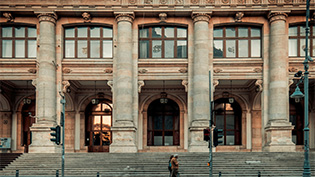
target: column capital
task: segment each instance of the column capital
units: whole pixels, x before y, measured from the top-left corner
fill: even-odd
[[[269,23],[271,23],[275,21],[281,20],[286,21],[287,16],[288,18],[287,12],[276,12],[271,11],[268,15]]]
[[[37,17],[39,20],[39,22],[45,21],[52,22],[54,24],[56,24],[57,18],[58,18],[56,14],[54,13],[41,13],[37,15]]]
[[[213,13],[205,12],[193,12],[192,15],[191,14],[194,23],[200,21],[206,21],[208,24],[211,18],[211,14]]]
[[[131,23],[133,23],[135,17],[133,12],[124,12],[122,13],[117,13],[115,19],[117,22],[117,23],[121,21],[127,21]]]

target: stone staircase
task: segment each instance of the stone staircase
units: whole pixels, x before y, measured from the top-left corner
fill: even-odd
[[[101,153],[67,153],[65,156],[65,177],[96,177],[98,171],[100,177],[118,176],[141,177],[168,177],[168,169],[167,171],[168,160],[171,153],[141,153],[123,154]],[[268,176],[297,177],[301,177],[303,172],[303,166],[304,156],[303,152],[287,153],[245,152],[218,152],[214,153],[213,168],[213,177],[217,177],[219,172],[222,172],[222,177],[227,176],[231,177],[236,176],[245,177],[254,176],[258,177],[258,171],[260,171],[262,176]],[[52,177],[56,176],[56,170],[59,169],[59,175],[61,176],[61,154],[23,154],[11,164],[3,169],[0,173],[1,177],[14,177],[17,169],[20,177]],[[209,158],[209,153],[189,153],[179,153],[180,172],[182,177],[194,177],[209,176],[209,168],[207,165]],[[310,156],[312,176],[315,176],[315,152],[311,152]]]
[[[0,170],[2,170],[4,168],[18,157],[22,154],[20,153],[0,153]]]

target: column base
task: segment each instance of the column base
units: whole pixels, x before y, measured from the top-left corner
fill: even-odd
[[[30,146],[29,147],[29,153],[61,153],[61,148],[49,139],[51,139],[52,138],[50,134],[51,132],[50,127],[54,127],[56,125],[52,124],[41,124],[35,123],[37,124],[33,124],[33,125],[30,129],[32,133],[32,142]]]
[[[136,128],[132,127],[113,127],[111,128],[112,132],[112,136],[113,138],[112,143],[109,148],[109,152],[112,153],[136,153],[138,150],[136,144]]]
[[[292,141],[292,131],[293,127],[290,122],[283,121],[281,122],[273,122],[268,125],[265,129],[266,139],[265,147],[263,149],[268,152],[294,152],[296,149],[295,145]]]
[[[203,136],[203,129],[205,128],[197,127],[191,127],[189,128],[190,132],[190,143],[188,148],[188,152],[209,152],[208,143],[207,141],[204,141]]]

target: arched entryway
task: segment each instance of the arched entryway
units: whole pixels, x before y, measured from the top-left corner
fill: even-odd
[[[293,127],[295,128],[292,130],[292,141],[297,145],[303,145],[303,138],[304,118],[304,107],[301,102],[296,102],[292,99],[290,99],[290,121]]]
[[[111,144],[112,140],[111,125],[112,127],[112,105],[108,100],[102,99],[104,100],[99,100],[99,104],[94,104],[90,103],[87,107],[85,112],[85,116],[86,134],[85,132],[86,138],[85,137],[86,142],[85,143],[88,147],[88,151],[91,152],[109,152],[109,145]]]
[[[241,134],[242,130],[242,110],[239,104],[235,101],[233,102],[235,103],[229,103],[229,99],[227,98],[221,98],[215,101],[215,110],[214,123],[217,128],[223,130],[223,143],[219,144],[221,145],[241,145],[242,143],[242,138]]]
[[[28,153],[29,147],[29,146],[32,142],[31,143],[32,137],[32,132],[31,134],[30,128],[32,125],[36,120],[34,116],[35,114],[35,100],[32,100],[28,98],[23,101],[28,101],[23,105],[22,110],[22,144],[24,147],[24,153]]]
[[[175,101],[168,99],[168,103],[161,103],[159,98],[150,104],[148,109],[147,132],[147,146],[180,146],[180,114],[179,107]]]

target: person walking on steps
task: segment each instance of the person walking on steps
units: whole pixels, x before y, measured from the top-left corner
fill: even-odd
[[[174,156],[172,155],[171,155],[168,163],[168,167],[169,173],[170,171],[169,177],[171,177],[172,173],[172,169],[171,166],[172,168],[171,161]]]
[[[173,158],[171,160],[171,165],[172,173],[171,177],[179,177],[178,168],[179,168],[179,164],[177,158],[178,160],[178,154],[175,154]]]

